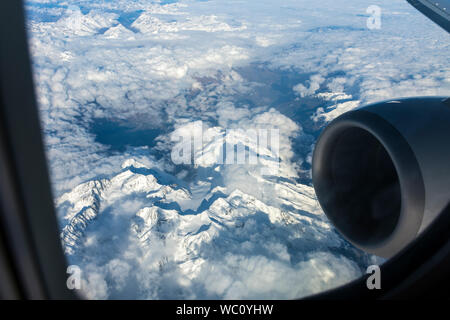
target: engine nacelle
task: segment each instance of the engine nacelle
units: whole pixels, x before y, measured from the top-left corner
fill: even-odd
[[[344,114],[333,121],[325,128],[318,140],[314,151],[312,172],[314,185],[319,202],[328,218],[342,235],[353,244],[367,252],[384,257],[390,257],[402,249],[427,227],[450,201],[450,103],[444,97],[397,99],[374,104]]]

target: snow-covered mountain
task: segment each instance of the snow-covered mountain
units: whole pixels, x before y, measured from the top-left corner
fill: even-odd
[[[132,297],[147,298],[165,297],[176,298],[292,298],[326,289],[350,280],[363,272],[355,260],[364,265],[370,261],[368,256],[363,255],[349,245],[334,231],[319,207],[312,187],[297,183],[289,174],[289,170],[282,170],[286,163],[276,164],[267,151],[260,166],[215,164],[211,161],[200,161],[206,166],[197,166],[189,183],[133,159],[127,159],[112,177],[83,183],[57,199],[56,204],[65,224],[61,235],[66,253],[72,262],[88,269],[102,270],[101,278],[105,283],[105,291],[92,295],[99,286],[99,279],[85,280],[85,292],[95,298],[126,296],[126,283],[133,283],[138,289],[129,293]],[[206,142],[199,160],[215,158],[219,145],[225,141],[245,144],[245,148],[256,153],[257,145],[247,137],[240,135],[228,139],[212,139]],[[211,130],[220,136],[224,133],[218,128],[209,128],[204,134],[211,137]],[[113,274],[120,263],[121,274],[118,281]],[[276,176],[261,174],[275,170],[280,170]],[[288,281],[298,281],[298,286],[287,287]],[[184,130],[195,128],[195,124],[185,124]],[[259,170],[268,166],[278,166],[270,170]]]

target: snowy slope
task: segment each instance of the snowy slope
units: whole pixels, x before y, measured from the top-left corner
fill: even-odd
[[[312,187],[297,183],[285,173],[277,177],[263,175],[260,171],[249,165],[243,171],[242,166],[221,164],[196,168],[201,173],[189,185],[185,185],[174,176],[159,176],[157,170],[129,158],[112,178],[85,182],[55,201],[66,222],[61,235],[66,252],[72,261],[87,269],[103,270],[101,277],[107,285],[102,294],[95,294],[99,279],[83,282],[88,296],[95,298],[127,296],[123,282],[134,283],[140,289],[128,294],[135,298],[255,298],[292,298],[326,289],[351,280],[362,272],[354,258],[365,264],[370,262],[370,258],[359,253],[339,237],[321,211]],[[239,189],[240,184],[229,182],[224,186],[219,183],[227,175],[235,175],[236,168],[240,179],[256,182],[251,186],[258,191],[252,195]],[[120,276],[120,283],[111,275],[110,264],[119,262],[122,268],[137,271]],[[217,149],[218,140],[211,140],[201,156],[208,157]],[[251,151],[256,147],[249,138],[235,137]],[[291,280],[299,281],[296,287],[285,286]],[[262,166],[274,165],[275,162],[264,161]],[[261,284],[259,278],[266,279]]]

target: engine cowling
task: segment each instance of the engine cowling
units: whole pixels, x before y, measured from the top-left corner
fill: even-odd
[[[390,257],[402,249],[430,224],[450,201],[450,103],[443,97],[424,97],[387,101],[370,105],[344,114],[332,121],[324,130],[318,140],[314,151],[312,168],[313,182],[320,205],[329,219],[343,236],[356,246],[367,252],[384,257]]]

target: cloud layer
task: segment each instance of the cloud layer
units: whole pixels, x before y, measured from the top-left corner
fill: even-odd
[[[381,30],[369,30],[366,25],[368,1],[346,0],[315,3],[308,1],[182,1],[168,4],[151,0],[79,1],[28,0],[26,4],[30,42],[42,123],[63,240],[69,261],[82,267],[85,294],[91,298],[292,298],[316,292],[344,283],[361,275],[367,265],[380,260],[354,249],[336,233],[317,205],[310,178],[311,152],[316,138],[325,124],[342,113],[369,102],[406,96],[450,94],[449,40],[445,33],[403,1],[378,1],[383,13]],[[226,135],[228,129],[280,129],[280,167],[277,175],[261,175],[261,167],[271,167],[270,155],[261,166],[207,165],[215,150],[222,147],[215,138]],[[204,157],[195,165],[180,166],[171,161],[170,155],[176,142],[173,138],[177,132],[196,133],[196,123],[202,123],[207,150],[193,157]],[[250,151],[254,145],[248,137],[233,137]]]

